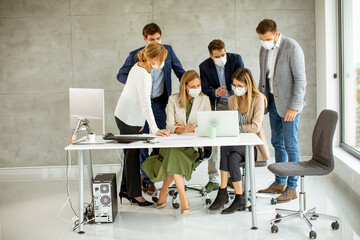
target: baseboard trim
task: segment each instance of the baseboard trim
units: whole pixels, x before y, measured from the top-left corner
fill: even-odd
[[[50,180],[62,180],[66,178],[67,166],[42,166],[40,167],[24,167],[4,168],[0,168],[0,182],[13,181]],[[121,167],[121,163],[117,164],[109,164],[93,165],[93,173],[95,177],[97,173],[114,173],[119,174]],[[69,179],[78,179],[78,172],[79,170],[78,165],[72,165],[69,170]],[[84,178],[88,178],[88,170],[87,165],[84,165]]]

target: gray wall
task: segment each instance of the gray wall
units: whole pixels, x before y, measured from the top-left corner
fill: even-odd
[[[162,43],[171,44],[186,70],[193,69],[198,70],[199,63],[208,57],[207,46],[210,41],[217,38],[224,40],[227,51],[241,54],[246,67],[251,69],[257,81],[259,74],[258,55],[260,44],[255,28],[263,18],[272,18],[277,22],[280,32],[297,40],[304,49],[308,82],[306,97],[307,105],[301,115],[299,131],[299,139],[302,155],[311,155],[311,136],[316,116],[315,21],[315,7],[314,0],[221,0],[184,1],[168,0],[109,0],[105,1],[91,0],[0,0],[0,147],[0,167],[65,165],[65,153],[63,149],[71,135],[69,128],[68,87],[106,88],[106,131],[117,133],[114,121],[113,111],[123,86],[116,79],[117,71],[124,62],[130,51],[144,45],[141,33],[144,25],[150,22],[155,22],[163,29]],[[118,163],[117,153],[100,151],[94,156],[94,163]],[[173,92],[178,92],[178,80],[173,78]],[[265,116],[265,128],[270,140],[268,117]]]

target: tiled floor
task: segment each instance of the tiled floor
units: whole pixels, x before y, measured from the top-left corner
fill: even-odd
[[[222,215],[218,213],[209,213],[203,199],[193,192],[188,192],[188,197],[190,202],[191,214],[186,217],[180,216],[180,210],[172,208],[170,198],[165,209],[158,210],[153,207],[142,208],[131,204],[125,200],[119,211],[115,222],[110,224],[94,224],[85,226],[85,234],[80,235],[72,231],[73,223],[62,220],[59,216],[59,212],[67,197],[65,180],[51,180],[11,181],[1,180],[0,185],[0,240],[49,239],[151,239],[283,239],[289,240],[308,239],[309,230],[306,224],[298,219],[278,224],[280,232],[272,234],[270,230],[270,219],[275,216],[274,207],[297,209],[298,200],[279,205],[270,205],[270,198],[258,198],[258,230],[251,230],[251,212],[239,212],[229,215]],[[360,239],[360,206],[359,201],[343,183],[335,177],[330,175],[325,177],[309,177],[305,179],[308,207],[316,205],[319,212],[341,216],[340,229],[336,231],[331,230],[330,221],[318,219],[314,221],[318,239],[334,239],[339,240]],[[272,181],[272,176],[266,168],[256,169],[256,183],[257,189],[267,186]],[[207,166],[204,162],[194,173],[191,182],[206,184],[207,180]],[[70,183],[72,203],[77,210],[77,180],[71,179]],[[68,204],[61,213],[62,217],[69,220],[74,216]],[[86,191],[85,200],[90,200],[88,184],[84,186]],[[216,193],[214,192],[209,195],[214,199]]]

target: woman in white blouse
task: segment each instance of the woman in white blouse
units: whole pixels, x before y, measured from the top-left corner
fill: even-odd
[[[151,72],[152,68],[158,68],[165,60],[167,55],[167,51],[163,45],[155,42],[147,44],[145,48],[139,51],[137,56],[140,61],[133,66],[129,73],[127,82],[118,101],[114,114],[117,125],[121,134],[138,134],[147,120],[149,127],[152,133],[161,136],[169,136],[169,131],[157,127],[151,106],[151,100],[150,98],[152,85]],[[139,149],[129,149],[124,151],[124,167],[122,183],[120,190],[120,200],[124,197],[133,203],[136,203],[140,206],[146,206],[154,204],[147,201],[143,198],[141,190],[140,175]]]

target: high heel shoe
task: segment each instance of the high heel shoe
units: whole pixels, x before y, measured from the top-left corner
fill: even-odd
[[[166,206],[166,202],[162,204],[156,203],[155,207],[158,209],[164,208]]]
[[[190,209],[183,209],[185,210],[181,210],[181,215],[184,216],[191,214],[190,213]]]
[[[127,193],[123,192],[119,192],[120,203],[122,204],[122,199],[123,197],[127,199],[127,200],[131,202],[131,198],[129,197]]]
[[[181,210],[181,215],[184,216],[191,214],[190,213],[190,209],[188,208],[186,209]],[[187,199],[188,207],[190,207],[190,204],[188,200]]]
[[[141,202],[135,199],[136,198],[131,198],[131,204],[134,203],[138,204],[140,207],[149,206],[153,205],[155,203],[151,202],[150,202],[146,200],[143,202]]]

